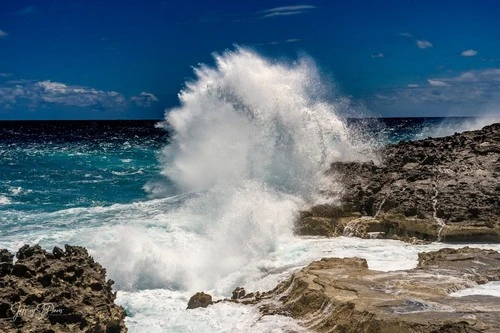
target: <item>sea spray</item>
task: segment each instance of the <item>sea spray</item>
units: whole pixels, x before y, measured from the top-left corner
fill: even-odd
[[[232,287],[242,275],[242,269],[256,269],[255,262],[271,254],[283,239],[292,237],[293,221],[300,207],[317,202],[334,201],[335,197],[321,197],[320,193],[339,186],[323,175],[333,160],[360,159],[361,153],[354,145],[344,122],[337,113],[344,105],[345,99],[338,100],[342,105],[327,101],[323,98],[325,90],[316,68],[310,59],[301,59],[293,63],[283,63],[270,61],[247,49],[239,48],[215,56],[216,68],[202,65],[195,69],[196,80],[189,82],[179,95],[180,107],[167,111],[164,125],[172,132],[171,141],[161,153],[162,173],[166,178],[165,184],[151,183],[144,187],[154,195],[163,194],[195,193],[194,197],[187,199],[182,207],[171,213],[168,223],[184,233],[189,233],[191,238],[187,246],[169,246],[156,254],[161,258],[175,253],[178,260],[171,258],[164,264],[180,271],[176,284],[183,288],[214,288],[224,280],[234,280],[225,287]]]

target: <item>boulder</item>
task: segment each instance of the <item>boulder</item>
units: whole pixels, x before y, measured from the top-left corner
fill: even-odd
[[[201,307],[205,308],[212,304],[212,296],[203,292],[198,292],[189,299],[187,309],[193,309]]]
[[[64,251],[58,248],[53,249],[54,254],[47,252],[37,245],[33,246],[25,245],[16,253],[17,261],[13,263],[14,255],[5,250],[0,250],[1,271],[0,308],[0,332],[91,332],[122,333],[127,331],[124,321],[125,317],[125,312],[123,308],[115,304],[116,293],[112,291],[113,280],[106,280],[106,270],[89,256],[85,248],[66,245]]]

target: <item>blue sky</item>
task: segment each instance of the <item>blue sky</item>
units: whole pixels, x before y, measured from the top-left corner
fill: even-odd
[[[235,44],[251,48],[266,57],[288,61],[305,54],[313,58],[327,81],[331,81],[356,104],[376,116],[434,116],[500,114],[500,1],[427,1],[391,0],[383,1],[201,1],[47,0],[40,1],[6,0],[0,4],[0,119],[71,119],[162,118],[165,110],[177,105],[177,95],[186,80],[193,78],[192,67],[200,63],[213,64],[212,53],[234,48]]]

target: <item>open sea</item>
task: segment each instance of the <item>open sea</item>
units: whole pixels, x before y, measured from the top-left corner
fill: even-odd
[[[254,54],[241,51],[219,56],[216,69],[202,67],[196,70],[197,78],[180,93],[180,107],[170,110],[164,121],[74,121],[0,122],[0,247],[15,251],[24,244],[39,244],[48,249],[66,244],[86,246],[93,257],[105,267],[118,293],[117,302],[127,311],[126,323],[130,332],[283,332],[303,329],[293,319],[281,316],[262,316],[255,307],[222,302],[204,309],[186,310],[188,298],[201,289],[217,298],[230,296],[234,287],[243,286],[248,291],[267,291],[296,270],[319,258],[357,256],[368,259],[369,268],[387,271],[416,267],[417,253],[452,245],[446,244],[412,245],[390,240],[367,240],[343,237],[329,239],[293,236],[293,222],[299,210],[318,202],[335,202],[336,198],[322,198],[318,190],[341,186],[323,176],[331,160],[369,160],[374,147],[401,140],[413,140],[479,128],[494,120],[479,118],[456,118],[344,119],[338,115],[339,106],[307,93],[319,81],[310,64],[300,64],[295,67],[267,63]],[[457,294],[484,293],[498,296],[498,284],[489,284]],[[480,244],[475,247],[500,249],[499,244]]]

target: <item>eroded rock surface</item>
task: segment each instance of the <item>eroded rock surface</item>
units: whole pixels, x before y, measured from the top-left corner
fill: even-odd
[[[317,332],[368,333],[398,333],[402,332],[423,333],[434,332],[447,333],[500,332],[500,298],[487,296],[450,297],[451,292],[487,282],[500,280],[500,253],[492,250],[483,250],[465,247],[461,249],[444,249],[434,252],[420,254],[418,267],[411,270],[388,272],[375,271],[368,269],[366,260],[358,258],[327,258],[316,261],[301,270],[253,303],[258,305],[264,314],[279,314],[291,316],[301,321],[304,326]]]
[[[333,163],[329,173],[343,184],[340,207],[318,206],[302,213],[297,222],[296,229],[298,234],[331,236],[340,235],[409,239],[476,242],[500,242],[500,124],[494,124],[477,131],[471,131],[440,138],[433,138],[412,142],[401,142],[381,149],[380,154],[382,162],[378,166],[374,163]]]
[[[33,246],[24,245],[16,254],[17,261],[13,261],[14,255],[6,250],[0,250],[0,332],[92,332],[121,333],[127,331],[124,323],[125,315],[124,309],[114,303],[116,296],[112,289],[113,280],[106,280],[104,268],[90,257],[85,248],[65,245],[65,250],[55,247],[52,253],[47,252],[37,245]]]
[[[203,292],[198,292],[192,296],[189,300],[188,302],[187,309],[193,309],[201,307],[205,308],[212,304],[212,296]]]

